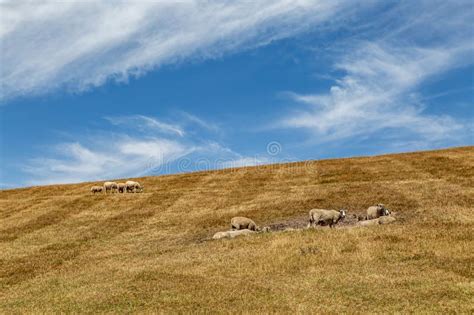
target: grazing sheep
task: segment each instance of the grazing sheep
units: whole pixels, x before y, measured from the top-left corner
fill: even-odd
[[[128,181],[125,183],[126,191],[127,192],[135,192],[133,193],[142,192],[143,190],[143,186],[137,182],[135,181]]]
[[[345,218],[346,212],[343,208],[339,211],[334,210],[316,209],[312,209],[309,213],[310,218],[308,227],[312,227],[317,224],[318,225],[327,225],[331,228],[341,220]]]
[[[118,192],[121,193],[125,193],[126,191],[126,184],[124,183],[118,183]]]
[[[103,184],[103,188],[106,194],[108,191],[112,192],[112,193],[117,191],[118,187],[117,183],[115,182],[106,182]]]
[[[103,187],[101,186],[92,186],[91,188],[91,192],[95,194],[96,193],[101,193],[103,191]]]
[[[254,231],[260,230],[259,229],[253,220],[243,217],[235,217],[231,219],[231,229],[234,230],[239,230],[248,229]]]
[[[390,210],[386,208],[385,207],[383,204],[377,204],[376,206],[372,206],[367,209],[367,220],[375,219],[380,217],[382,216],[386,216],[390,215]]]
[[[213,239],[232,238],[243,235],[247,235],[251,234],[256,233],[255,231],[247,229],[243,229],[241,230],[236,230],[228,231],[218,232],[214,234]]]

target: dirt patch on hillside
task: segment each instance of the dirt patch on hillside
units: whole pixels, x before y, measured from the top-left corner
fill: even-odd
[[[303,215],[305,216],[301,216],[274,222],[266,225],[270,227],[271,231],[282,231],[286,229],[303,229],[307,227],[309,222],[308,215]],[[348,227],[355,226],[358,221],[358,215],[362,216],[364,214],[362,213],[351,213],[346,216],[343,220],[339,221],[337,225],[335,225],[336,228],[341,227]]]
[[[308,223],[308,221],[307,216],[300,216],[302,217],[298,217],[284,220],[285,221],[280,221],[274,222],[268,225],[270,227],[271,231],[281,231],[290,228],[297,229],[301,229],[306,227]]]

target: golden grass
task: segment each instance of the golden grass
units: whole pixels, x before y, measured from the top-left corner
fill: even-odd
[[[419,313],[474,313],[474,146],[444,150],[363,158],[316,161],[167,176],[139,178],[145,186],[145,194],[90,195],[89,188],[93,183],[39,187],[0,191],[0,313],[21,312],[176,312],[379,313],[410,312]],[[229,240],[208,240],[215,232],[228,229],[231,216],[251,216],[258,224],[276,227],[304,225],[310,208],[348,208],[350,214],[363,212],[368,205],[384,202],[400,219],[393,225],[358,228],[351,227],[349,219],[337,229],[324,228],[261,234]]]

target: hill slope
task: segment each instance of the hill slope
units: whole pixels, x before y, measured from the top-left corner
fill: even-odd
[[[137,179],[145,185],[145,193],[138,194],[90,195],[90,183],[27,188],[0,192],[0,312],[47,311],[87,312],[108,311],[159,311],[320,312],[473,312],[474,271],[474,147],[374,157],[318,161]],[[368,206],[381,202],[386,204],[399,219],[394,225],[357,228],[342,225],[336,229],[322,228],[289,232],[275,232],[228,240],[208,240],[215,232],[228,229],[230,218],[239,215],[252,217],[258,224],[276,227],[304,223],[309,209],[316,207],[333,209],[346,208],[351,213],[363,212]]]

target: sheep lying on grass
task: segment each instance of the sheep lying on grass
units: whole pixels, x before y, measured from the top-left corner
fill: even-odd
[[[356,226],[370,226],[382,224],[388,224],[392,223],[396,221],[396,218],[392,216],[384,216],[374,219],[362,221],[357,222]]]
[[[386,208],[383,204],[377,204],[376,206],[372,206],[367,209],[367,218],[365,219],[369,220],[378,218],[382,216],[386,216],[390,215],[390,210]]]
[[[396,218],[392,216],[384,216],[379,218],[378,217],[379,224],[389,224],[394,222],[395,220],[396,222]]]
[[[308,227],[313,227],[316,225],[323,225],[323,226],[327,225],[331,228],[341,220],[345,218],[346,214],[346,211],[342,209],[339,211],[334,210],[316,209],[312,209],[309,213],[310,218]]]
[[[253,220],[250,219],[245,217],[235,217],[231,219],[231,229],[234,230],[241,230],[248,229],[254,231],[260,230],[259,229]]]
[[[92,186],[91,188],[91,192],[95,194],[96,193],[101,193],[103,191],[103,187],[101,186]]]
[[[236,230],[225,231],[214,233],[213,239],[232,238],[234,238],[238,236],[259,233],[266,233],[271,231],[269,226],[267,226],[257,230],[244,229]]]
[[[252,230],[246,229],[242,229],[240,230],[234,230],[228,231],[218,232],[214,234],[213,239],[233,238],[237,237],[237,236],[253,234],[257,232]]]

